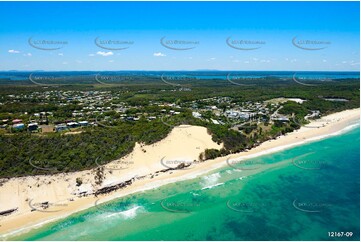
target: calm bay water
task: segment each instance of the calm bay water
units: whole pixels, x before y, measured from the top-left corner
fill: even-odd
[[[96,206],[12,239],[19,240],[360,240],[360,207],[359,203],[360,173],[360,128],[358,127],[341,135],[310,143],[287,150],[253,159],[245,163],[228,166],[202,177],[165,186],[152,190],[139,193]],[[329,237],[329,232],[352,232],[352,236],[334,237]]]
[[[360,79],[360,72],[330,71],[300,71],[296,72],[290,71],[105,71],[101,72],[87,71],[62,71],[58,72],[44,71],[35,71],[31,72],[27,71],[15,71],[1,72],[0,70],[0,84],[4,81],[11,81],[15,84],[19,81],[27,81],[32,73],[34,80],[37,77],[42,77],[42,79],[37,81],[46,83],[48,80],[55,82],[51,78],[58,77],[58,81],[75,81],[73,80],[81,81],[94,81],[94,76],[97,75],[109,77],[114,82],[118,82],[124,80],[130,81],[134,77],[153,78],[160,79],[162,75],[166,79],[175,79],[179,81],[190,79],[206,80],[210,80],[214,79],[218,80],[222,80],[242,78],[249,79],[278,78],[288,80],[292,80],[293,76],[299,79],[321,80],[328,79],[336,80],[341,79]],[[60,79],[59,78],[60,77],[64,78],[64,80]],[[78,78],[82,76],[82,80]]]

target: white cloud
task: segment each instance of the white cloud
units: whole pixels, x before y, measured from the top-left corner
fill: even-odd
[[[87,56],[96,56],[94,54],[90,54]]]
[[[110,60],[107,62],[112,63],[114,62],[114,60]]]
[[[348,64],[352,66],[356,66],[360,64],[359,62],[356,62],[353,60],[349,61],[342,61],[342,64]]]
[[[25,53],[27,54],[23,54],[23,56],[32,56],[32,54],[30,53]]]
[[[64,54],[62,53],[58,53],[59,56],[64,56]]]
[[[114,53],[110,51],[109,52],[105,52],[99,51],[95,54],[103,56],[110,56],[114,55]]]
[[[160,52],[156,52],[152,54],[154,55],[152,56],[159,57],[164,57],[167,55]]]
[[[21,52],[16,50],[11,49],[7,51],[9,52],[7,53],[13,53],[16,54]]]

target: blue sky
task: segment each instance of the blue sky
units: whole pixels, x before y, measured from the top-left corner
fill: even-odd
[[[359,2],[353,2],[86,2],[0,2],[0,70],[189,70],[312,70],[335,71],[359,71],[360,64],[359,13]],[[111,41],[108,45],[105,41]]]

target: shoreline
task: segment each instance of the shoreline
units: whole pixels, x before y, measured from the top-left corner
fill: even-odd
[[[2,238],[12,237],[28,232],[32,229],[40,227],[46,224],[66,217],[70,215],[81,211],[105,202],[119,198],[131,194],[149,190],[178,181],[189,180],[223,167],[227,165],[226,160],[229,159],[245,160],[289,149],[293,147],[335,136],[342,134],[354,128],[359,125],[360,115],[360,108],[348,110],[326,116],[318,120],[312,121],[310,125],[322,125],[317,128],[304,126],[297,130],[282,136],[274,140],[267,141],[247,152],[242,152],[221,157],[203,162],[193,166],[189,169],[181,170],[174,170],[168,173],[162,173],[156,176],[137,180],[132,184],[120,190],[96,197],[92,196],[77,198],[59,211],[50,212],[38,211],[32,212],[22,209],[22,213],[15,213],[0,219]],[[146,165],[149,169],[134,169],[135,172],[154,171],[154,164],[143,163],[138,166]],[[152,146],[155,150],[169,141],[161,142],[145,147],[148,153]],[[24,178],[14,178],[14,180],[29,182],[25,185],[33,184],[31,182],[33,178],[26,177]],[[78,173],[65,175],[54,175],[59,179],[76,175]],[[204,147],[211,147],[213,144],[208,140]],[[44,179],[53,178],[52,176],[44,176]],[[109,179],[107,182],[110,183],[115,180]],[[181,157],[187,156],[189,154],[183,154]],[[323,123],[319,120],[325,120]],[[123,181],[127,179],[122,178]],[[60,199],[55,201],[61,201]]]

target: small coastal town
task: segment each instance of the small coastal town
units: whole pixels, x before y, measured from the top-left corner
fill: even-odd
[[[60,132],[68,132],[80,130],[85,127],[97,126],[101,126],[118,120],[123,121],[136,122],[142,118],[151,121],[158,119],[162,119],[165,123],[168,118],[186,111],[191,112],[193,117],[208,122],[219,125],[231,125],[234,130],[251,121],[253,124],[271,123],[275,121],[284,122],[289,122],[292,117],[280,114],[278,111],[282,108],[282,103],[290,101],[302,104],[305,100],[298,98],[278,98],[269,100],[262,102],[236,102],[229,97],[215,97],[185,102],[179,104],[173,103],[150,101],[147,105],[146,111],[141,112],[144,107],[137,105],[131,105],[124,102],[120,101],[119,97],[122,93],[107,91],[63,91],[54,91],[34,92],[29,94],[15,95],[8,95],[6,97],[1,97],[0,105],[9,105],[24,102],[35,102],[54,105],[69,108],[70,112],[50,111],[40,110],[34,113],[25,112],[20,114],[10,113],[2,114],[2,117],[9,116],[0,120],[0,131],[9,133],[14,132],[35,132],[39,133]],[[311,119],[318,118],[321,113],[317,110],[313,110],[305,119]]]

